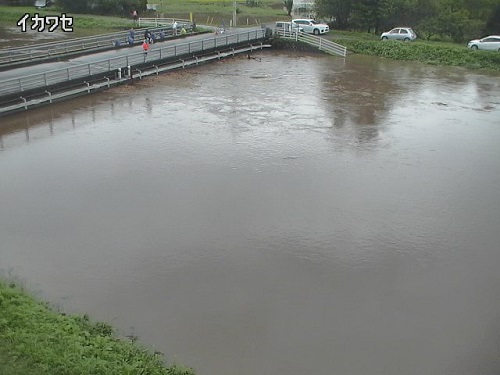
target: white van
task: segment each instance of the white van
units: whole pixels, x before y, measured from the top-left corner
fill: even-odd
[[[282,21],[278,21],[275,25],[275,30],[276,32],[287,33],[294,33],[302,31],[302,29],[297,25],[291,22]]]

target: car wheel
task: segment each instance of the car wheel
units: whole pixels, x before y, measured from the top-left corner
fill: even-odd
[[[384,41],[389,39],[385,36],[383,36],[382,39]]]
[[[405,38],[404,41],[404,42],[408,42],[411,40],[409,38]]]
[[[314,35],[319,35],[320,34],[319,29],[314,29],[313,32]]]
[[[471,49],[476,50],[478,50],[478,46],[477,45],[473,45],[472,44]]]

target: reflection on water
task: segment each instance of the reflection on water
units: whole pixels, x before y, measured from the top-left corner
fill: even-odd
[[[146,344],[166,353],[168,359],[194,366],[200,374],[415,374],[497,374],[500,369],[498,354],[499,284],[500,164],[498,160],[500,77],[359,56],[340,59],[320,55],[304,56],[262,52],[260,61],[237,58],[145,80],[129,86],[2,119],[0,130],[0,268],[26,280],[30,288],[69,311],[77,311],[114,324],[125,334],[138,335]]]

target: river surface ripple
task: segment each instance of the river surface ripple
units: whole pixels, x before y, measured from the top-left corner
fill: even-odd
[[[4,275],[20,278],[29,288],[66,311],[81,313],[113,324],[124,335],[137,335],[146,346],[165,353],[167,360],[191,365],[201,375],[335,375],[500,374],[499,340],[500,327],[500,79],[498,75],[352,55],[344,59],[326,56],[263,52],[254,59],[236,58],[148,79],[129,86],[1,119],[0,136],[0,267]]]

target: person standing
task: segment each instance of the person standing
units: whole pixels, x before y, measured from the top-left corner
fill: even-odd
[[[178,25],[177,21],[174,20],[173,24],[172,25],[173,35],[176,36],[177,34],[177,29]]]
[[[146,29],[144,34],[144,38],[147,43],[151,44],[152,42],[152,36],[150,31],[148,30],[150,29]]]
[[[138,20],[138,14],[137,10],[133,9],[135,10],[132,10],[132,15],[134,22],[137,22]]]
[[[143,42],[142,47],[144,52],[144,56],[146,57],[148,52],[150,49],[150,47],[148,41],[145,39]]]
[[[135,31],[132,27],[129,31],[128,40],[128,42],[130,45],[134,44],[135,38]]]

